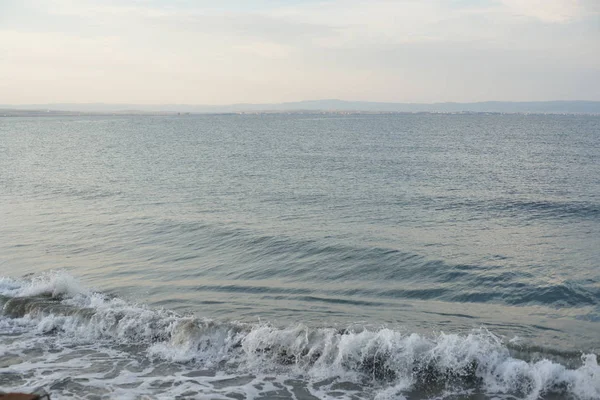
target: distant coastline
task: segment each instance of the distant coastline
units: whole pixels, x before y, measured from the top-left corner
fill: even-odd
[[[177,104],[159,104],[155,105],[90,103],[86,104],[67,103],[55,104],[0,105],[0,116],[68,116],[91,115],[164,115],[219,114],[226,114],[308,113],[345,114],[385,114],[408,113],[448,113],[553,114],[600,114],[600,101],[555,101],[533,102],[499,102],[493,101],[469,103],[397,103],[363,102],[336,100],[312,100],[308,101],[270,104],[195,105]]]

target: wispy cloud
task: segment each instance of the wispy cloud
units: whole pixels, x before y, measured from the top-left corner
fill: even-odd
[[[533,18],[548,23],[564,23],[592,16],[597,15],[600,9],[599,2],[586,0],[502,0],[502,4],[515,16],[521,16]]]

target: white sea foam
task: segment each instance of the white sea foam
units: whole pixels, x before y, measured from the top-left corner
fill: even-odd
[[[65,272],[35,276],[30,280],[0,279],[0,294],[6,297],[0,322],[1,344],[0,356],[14,362],[3,362],[0,372],[16,378],[0,385],[12,389],[21,389],[42,384],[57,388],[58,398],[69,393],[85,390],[131,398],[141,395],[154,396],[204,394],[222,398],[230,390],[251,399],[268,392],[301,390],[289,381],[300,380],[305,391],[323,399],[340,392],[361,397],[401,398],[403,391],[431,384],[440,384],[450,392],[469,388],[496,396],[509,395],[534,400],[548,393],[560,393],[584,400],[600,399],[600,368],[595,354],[583,354],[580,367],[573,369],[546,359],[533,362],[513,357],[501,338],[482,328],[465,335],[446,333],[428,336],[405,333],[387,328],[367,329],[359,326],[342,330],[331,328],[312,328],[301,324],[281,328],[267,323],[248,324],[200,319],[131,303],[88,290]],[[193,375],[198,369],[207,373]],[[78,371],[77,378],[73,378],[72,371]]]

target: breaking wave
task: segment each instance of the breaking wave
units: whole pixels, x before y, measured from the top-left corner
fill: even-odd
[[[600,368],[595,354],[545,354],[533,349],[521,348],[483,328],[465,334],[443,333],[425,335],[382,327],[355,326],[314,328],[302,324],[280,327],[267,323],[220,322],[139,305],[84,288],[71,276],[63,272],[54,272],[24,279],[0,278],[0,332],[11,337],[53,337],[65,347],[92,344],[102,349],[118,346],[137,351],[137,356],[154,362],[175,363],[191,370],[201,368],[238,376],[245,374],[284,376],[305,381],[308,385],[327,380],[344,382],[348,385],[359,385],[366,397],[398,396],[407,391],[417,392],[424,396],[443,398],[449,393],[466,392],[514,398],[537,399],[549,394],[576,399],[600,399]],[[5,346],[3,356],[14,353],[15,341]],[[0,372],[6,372],[15,366],[1,367]],[[4,382],[0,382],[0,386],[14,387]],[[325,393],[315,393],[326,398]]]

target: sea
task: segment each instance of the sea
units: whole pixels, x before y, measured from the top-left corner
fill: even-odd
[[[433,400],[600,399],[600,115],[453,114],[386,114],[382,115],[292,114],[49,116],[0,118],[0,391],[48,393],[52,399],[148,399]]]

